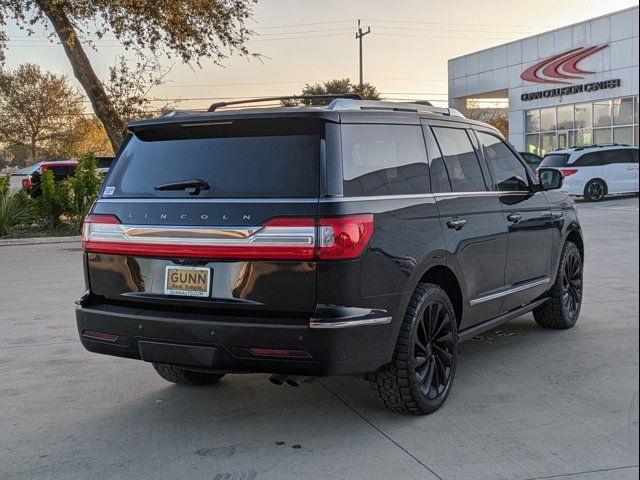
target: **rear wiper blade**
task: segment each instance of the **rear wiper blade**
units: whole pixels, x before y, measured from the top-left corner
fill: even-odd
[[[191,180],[186,180],[171,182],[154,187],[154,190],[161,191],[179,190],[183,190],[187,191],[191,195],[198,195],[201,190],[209,190],[210,188],[209,184],[205,181],[200,179],[189,179]]]

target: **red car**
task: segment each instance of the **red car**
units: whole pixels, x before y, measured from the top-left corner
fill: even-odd
[[[75,171],[78,162],[74,160],[66,160],[64,161],[51,161],[41,162],[38,166],[32,173],[22,180],[22,185],[32,198],[38,197],[41,193],[41,176],[44,171],[51,170],[54,175],[54,179],[56,182],[61,181],[73,175]]]

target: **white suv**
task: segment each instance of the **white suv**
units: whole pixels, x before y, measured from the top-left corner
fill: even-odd
[[[639,192],[639,148],[621,145],[596,145],[585,147],[575,147],[551,152],[544,157],[540,167],[555,168],[561,171],[564,177],[563,187],[570,195],[583,196],[586,200],[596,202],[602,200],[607,194],[623,194]]]

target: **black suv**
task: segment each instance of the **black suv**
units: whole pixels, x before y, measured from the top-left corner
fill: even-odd
[[[164,379],[182,385],[208,385],[229,373],[268,372],[273,383],[295,385],[318,376],[357,374],[371,382],[377,396],[392,410],[420,414],[433,412],[446,401],[455,374],[458,343],[531,311],[541,327],[571,328],[579,317],[582,291],[583,239],[572,200],[560,190],[562,175],[555,169],[540,169],[541,183],[512,148],[493,127],[466,119],[453,110],[422,105],[335,98],[327,107],[277,108],[222,110],[215,104],[208,113],[176,112],[158,119],[135,122],[106,179],[100,197],[84,224],[83,240],[86,293],[77,302],[76,319],[82,343],[89,351],[149,361]]]

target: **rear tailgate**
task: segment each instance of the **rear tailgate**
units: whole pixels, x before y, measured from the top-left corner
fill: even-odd
[[[104,185],[102,197],[95,205],[86,244],[88,275],[91,292],[106,301],[159,308],[191,308],[232,315],[241,310],[243,314],[276,315],[280,312],[310,314],[316,306],[315,220],[318,208],[322,122],[313,119],[277,120],[245,120],[187,127],[164,126],[137,133],[129,138]],[[155,186],[195,179],[208,186],[197,193],[194,189],[156,190]]]

